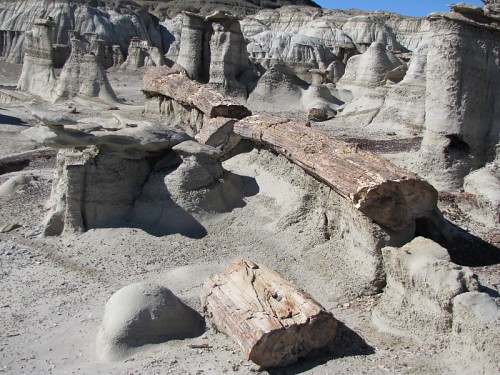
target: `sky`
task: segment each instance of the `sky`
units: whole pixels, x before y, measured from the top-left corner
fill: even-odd
[[[463,2],[479,6],[483,5],[482,0],[397,0],[314,0],[316,3],[324,8],[344,9],[355,8],[366,10],[386,10],[405,15],[414,16],[425,16],[432,12],[447,12],[450,8],[446,5],[449,4]]]

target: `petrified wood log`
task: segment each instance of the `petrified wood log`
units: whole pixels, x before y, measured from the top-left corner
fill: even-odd
[[[425,216],[437,207],[438,193],[429,183],[410,172],[394,165],[382,157],[361,149],[357,145],[341,141],[320,131],[290,120],[271,115],[263,114],[245,118],[234,125],[234,132],[244,138],[250,139],[280,153],[325,183],[342,196],[354,203],[355,207],[377,223],[393,230],[401,230],[413,224],[416,218]]]
[[[275,367],[287,365],[317,349],[330,348],[335,338],[337,323],[336,319],[309,295],[281,277],[278,273],[266,267],[247,260],[239,260],[234,262],[220,274],[207,279],[204,284],[201,300],[206,317],[218,330],[227,334],[238,343],[250,360],[263,367]]]
[[[158,95],[162,95],[173,99],[179,103],[186,106],[195,108],[210,118],[219,117],[223,117],[240,119],[252,114],[246,107],[226,97],[219,92],[207,86],[190,79],[182,68],[174,65],[173,69],[166,66],[155,67],[148,69],[144,77],[142,90],[147,97],[152,97]]]

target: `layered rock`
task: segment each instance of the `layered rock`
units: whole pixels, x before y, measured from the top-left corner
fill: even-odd
[[[31,128],[24,132],[25,136],[43,145],[59,149],[56,177],[54,181],[51,199],[51,211],[48,216],[45,231],[45,235],[57,235],[66,232],[80,232],[92,228],[124,225],[125,221],[151,170],[148,158],[164,154],[176,144],[188,139],[187,135],[167,129],[159,124],[129,121],[118,118],[113,120],[99,119],[90,119],[75,125],[67,125],[63,122]]]
[[[188,76],[192,79],[207,83],[219,89],[223,92],[233,95],[247,97],[247,91],[245,85],[238,80],[249,68],[248,57],[246,52],[244,38],[237,18],[229,14],[221,12],[217,12],[209,16],[203,17],[195,14],[185,13],[183,20],[179,50],[179,55],[176,62],[186,69]]]
[[[155,47],[151,47],[146,44],[148,43],[137,38],[132,38],[129,46],[127,58],[121,66],[121,70],[127,70],[131,71],[147,66],[160,66],[165,65],[164,55]]]
[[[68,99],[79,96],[86,98],[96,98],[106,102],[114,102],[118,100],[108,80],[107,75],[101,62],[102,58],[102,54],[86,53],[87,46],[78,39],[71,39],[72,51],[70,57],[62,69],[59,79],[53,93],[52,100]]]
[[[2,35],[2,49],[0,53],[4,60],[14,63],[22,63],[22,52],[20,46],[22,46],[25,32],[31,30],[36,19],[40,17],[46,18],[51,17],[56,24],[53,42],[57,44],[65,45],[69,44],[68,30],[75,30],[82,34],[89,33],[97,33],[106,46],[119,45],[123,53],[127,50],[129,41],[134,35],[163,51],[166,47],[163,40],[162,29],[157,20],[138,5],[132,2],[120,2],[116,7],[114,2],[102,1],[96,1],[94,6],[89,6],[87,2],[80,0],[71,2],[46,0],[23,0],[19,1],[0,1],[0,35]]]
[[[431,31],[427,64],[427,87],[425,132],[420,153],[421,157],[420,172],[429,179],[439,188],[445,190],[453,190],[462,187],[465,176],[495,159],[500,135],[500,115],[498,101],[500,86],[499,64],[500,54],[500,27],[497,19],[482,8],[470,6],[454,6],[454,12],[434,14],[430,16]]]
[[[55,23],[51,20],[38,19],[33,31],[26,34],[27,41],[26,60],[17,86],[18,90],[37,95],[48,101],[56,101],[62,99],[67,99],[78,96],[89,98],[97,98],[107,102],[116,102],[116,97],[110,85],[102,63],[104,56],[104,51],[99,41],[90,44],[80,40],[78,34],[74,33],[71,42],[71,55],[61,71],[60,78],[56,79],[54,73],[54,60],[52,38]]]
[[[53,36],[53,30],[55,23],[50,20],[39,19],[35,21],[32,32],[26,33],[25,56],[25,61],[22,72],[17,85],[18,90],[33,93],[39,95],[43,98],[49,100],[52,98],[52,91],[56,84],[56,78],[54,72],[52,44]]]

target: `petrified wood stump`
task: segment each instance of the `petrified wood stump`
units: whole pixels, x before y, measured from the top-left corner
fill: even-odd
[[[234,262],[220,274],[207,279],[204,284],[201,298],[204,311],[207,318],[217,329],[236,340],[250,360],[263,367],[276,367],[291,364],[316,349],[329,348],[335,338],[337,323],[336,319],[309,295],[281,277],[278,273],[266,267],[247,260],[239,260]]]
[[[244,138],[250,139],[282,154],[309,173],[328,185],[339,194],[352,202],[357,209],[376,222],[392,230],[401,230],[413,224],[417,218],[426,216],[437,207],[438,192],[429,183],[410,172],[394,165],[382,157],[361,149],[357,145],[341,141],[327,134],[299,123],[272,115],[264,114],[247,117],[237,122],[232,131]]]

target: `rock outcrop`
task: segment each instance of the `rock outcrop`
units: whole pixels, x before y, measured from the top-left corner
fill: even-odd
[[[17,85],[18,90],[36,94],[47,100],[52,100],[52,91],[56,84],[56,78],[54,73],[53,54],[52,45],[53,47],[53,30],[55,23],[50,20],[38,19],[34,24],[32,32],[26,32],[25,55],[25,61],[23,65],[23,69]]]
[[[160,66],[165,65],[164,55],[159,51],[157,47],[152,47],[148,46],[146,42],[134,37],[131,39],[128,51],[127,58],[120,68],[124,70],[132,71],[143,67],[154,66]]]
[[[421,341],[438,345],[442,342],[443,348],[451,357],[466,352],[470,357],[464,368],[463,364],[459,371],[477,371],[485,373],[493,373],[497,370],[500,346],[499,334],[500,320],[500,309],[495,301],[488,294],[480,292],[481,286],[473,272],[467,267],[459,266],[451,262],[447,250],[430,240],[418,236],[410,243],[400,248],[387,247],[382,250],[387,278],[387,285],[372,315],[374,324],[382,331],[401,336],[416,338]]]
[[[51,20],[40,19],[35,22],[33,31],[26,33],[26,40],[27,44],[26,57],[22,72],[17,86],[18,90],[37,95],[46,100],[54,102],[58,100],[71,98],[79,96],[86,98],[97,98],[105,102],[116,102],[116,97],[107,78],[103,65],[104,53],[98,42],[90,44],[82,41],[77,33],[73,33],[71,41],[71,54],[64,66],[58,80],[54,74],[54,60],[52,38],[55,23]]]
[[[78,0],[70,2],[65,1],[39,0],[23,0],[19,1],[0,1],[0,33],[1,37],[0,54],[4,60],[14,63],[22,63],[22,47],[25,32],[31,30],[37,18],[51,18],[55,23],[53,44],[67,45],[71,41],[67,31],[74,30],[81,34],[90,33],[97,34],[103,40],[103,44],[110,47],[114,45],[120,46],[122,53],[126,52],[131,38],[135,36],[147,41],[152,46],[156,47],[163,52],[168,47],[163,38],[165,32],[156,19],[148,13],[145,9],[133,2],[127,1],[114,2],[101,0],[93,2],[92,6],[88,1]]]
[[[145,283],[137,283],[126,286],[114,293],[106,304],[103,319],[96,338],[96,351],[101,360],[109,361],[120,360],[132,354],[136,348],[148,344],[155,344],[175,339],[184,339],[200,335],[204,329],[204,322],[202,317],[194,310],[187,306],[181,301],[167,287]]]
[[[498,101],[500,86],[499,64],[500,54],[500,29],[498,17],[490,14],[489,8],[455,5],[452,13],[434,13],[430,15],[431,30],[427,63],[426,110],[425,132],[420,153],[420,172],[442,190],[454,190],[460,188],[468,174],[495,160],[500,136],[500,115]]]
[[[116,118],[111,120],[101,119],[89,119],[74,125],[66,125],[62,123],[35,127],[25,130],[24,135],[40,144],[60,150],[58,156],[56,177],[54,181],[51,199],[51,211],[48,216],[45,231],[45,235],[58,235],[64,232],[81,232],[91,228],[123,225],[126,219],[131,214],[130,210],[151,170],[148,158],[163,155],[176,144],[188,139],[187,135],[167,129],[159,124],[132,121]]]
[[[238,80],[249,69],[248,57],[246,51],[244,38],[237,18],[229,13],[217,12],[205,17],[190,13],[184,13],[177,63],[186,69],[187,75],[192,79],[209,84],[227,94],[245,97],[247,96],[247,90],[244,84]]]
[[[447,250],[428,239],[419,237],[401,248],[393,248],[389,247],[382,250],[387,280],[387,286],[373,314],[374,323],[382,329],[394,333],[425,338],[429,336],[451,331],[452,323],[452,299],[461,293],[478,290],[478,283],[472,271],[466,267],[461,267],[451,263]]]

